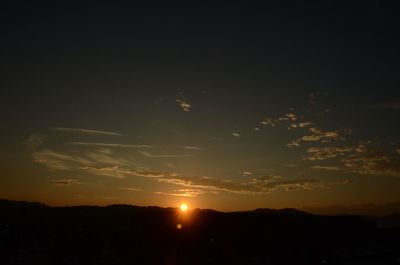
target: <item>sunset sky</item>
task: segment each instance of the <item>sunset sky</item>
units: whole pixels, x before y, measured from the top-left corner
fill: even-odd
[[[186,1],[182,3],[165,1],[95,1],[52,1],[45,4],[11,1],[0,12],[2,40],[1,44],[0,167],[0,198],[43,202],[49,205],[106,205],[119,203],[178,207],[184,201],[191,207],[208,208],[226,211],[289,207],[327,213],[354,212],[364,208],[373,213],[400,209],[400,114],[399,63],[400,55],[398,6],[389,1],[268,1],[263,4],[245,4],[235,1]]]

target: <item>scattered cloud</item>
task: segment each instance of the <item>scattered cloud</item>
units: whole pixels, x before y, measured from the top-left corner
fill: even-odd
[[[296,147],[300,146],[299,140],[296,140],[292,141],[293,142],[287,144],[288,147]]]
[[[304,141],[307,142],[312,142],[329,143],[340,140],[343,141],[347,139],[342,135],[345,134],[350,134],[352,130],[344,129],[332,131],[325,131],[317,127],[311,127],[307,129],[311,132],[311,135],[307,135],[303,136],[300,138],[291,142],[291,143],[287,144],[288,147],[291,147],[300,146],[300,142]]]
[[[300,119],[295,113],[291,112],[289,112],[280,117],[274,119],[272,118],[266,118],[263,120],[259,122],[259,126],[257,126],[254,130],[258,131],[262,129],[259,127],[275,127],[283,123],[286,126],[288,126],[288,129],[303,128],[315,125],[311,122],[305,121],[300,121]],[[292,111],[295,109],[291,109]]]
[[[309,147],[306,152],[312,154],[304,159],[306,160],[317,161],[333,158],[340,158],[337,163],[340,163],[341,167],[335,166],[322,166],[318,165],[311,167],[316,169],[337,170],[344,170],[365,175],[379,175],[400,177],[400,158],[392,152],[386,152],[373,147],[371,141],[359,142],[356,146],[340,146],[318,147]]]
[[[340,147],[331,146],[329,147],[322,147],[324,148],[318,147],[312,147],[308,148],[306,152],[312,154],[304,159],[313,161],[320,160],[325,160],[327,159],[345,155],[345,154],[354,150],[354,148],[350,147],[338,146]]]
[[[303,136],[301,139],[304,141],[316,141],[329,142],[333,140],[344,139],[340,136],[339,131],[325,131],[319,128],[315,127],[312,127],[308,130],[312,133],[311,135]]]
[[[236,137],[240,137],[240,134],[235,132],[231,134],[233,135],[232,136]]]
[[[283,122],[289,130],[294,129],[300,129],[304,128],[308,130],[311,134],[302,136],[299,138],[287,144],[287,147],[298,147],[302,141],[307,142],[314,142],[329,143],[335,141],[341,140],[345,140],[344,134],[350,134],[352,130],[344,129],[337,130],[331,131],[326,131],[316,126],[313,122],[301,120],[304,118],[300,118],[293,112],[289,112],[280,117],[274,119],[270,118],[267,118],[258,123],[260,126],[258,126],[253,130],[259,131],[261,126],[268,127],[275,127]]]
[[[293,121],[297,120],[297,118],[295,114],[293,113],[289,113],[285,114],[286,117]]]
[[[242,174],[242,176],[249,176],[255,174],[253,172],[249,171],[243,171]]]
[[[181,98],[177,98],[179,99],[176,99],[176,101],[182,109],[185,112],[189,112],[192,106],[191,104],[190,104],[185,100]]]
[[[274,119],[268,118],[267,118],[262,121],[258,123],[262,125],[264,126],[266,126],[275,127],[276,125],[276,123],[272,120]]]
[[[76,128],[72,128],[56,127],[57,128],[53,128],[53,130],[63,132],[68,132],[85,134],[100,135],[118,136],[122,136],[122,134],[116,132],[106,131],[97,130],[89,129]]]
[[[400,158],[392,156],[382,151],[368,150],[361,152],[357,152],[346,157],[341,160],[349,170],[356,173],[370,175],[384,175],[389,176],[400,177]]]
[[[306,127],[311,126],[314,124],[310,122],[301,122],[297,124],[298,126],[298,127],[302,128]]]
[[[318,179],[307,179],[285,180],[278,176],[269,176],[264,178],[253,179],[253,183],[258,185],[256,185],[258,192],[265,193],[271,192],[280,189],[287,191],[304,190],[323,189],[327,188],[332,185],[346,184],[350,181],[347,180],[343,181],[326,181]]]

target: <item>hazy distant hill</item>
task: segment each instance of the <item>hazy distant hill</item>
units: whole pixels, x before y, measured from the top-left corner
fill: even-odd
[[[291,209],[276,210],[268,209],[258,209],[253,211],[225,213],[209,210],[193,210],[183,215],[178,209],[154,207],[141,207],[125,205],[116,205],[105,207],[88,206],[72,207],[48,207],[41,204],[0,200],[0,264],[122,264],[216,264],[220,265],[229,264],[351,264],[395,264],[400,258],[400,248],[398,242],[400,232],[398,228],[378,228],[376,223],[357,216],[318,216]],[[181,224],[181,229],[177,229],[177,224]]]

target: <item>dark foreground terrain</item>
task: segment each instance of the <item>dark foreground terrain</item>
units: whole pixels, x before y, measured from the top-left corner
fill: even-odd
[[[350,216],[317,216],[289,209],[281,210],[259,210],[248,212],[222,213],[209,210],[193,210],[185,214],[173,208],[143,207],[120,205],[105,207],[49,207],[36,203],[17,202],[0,200],[0,264],[38,264],[42,265],[83,264],[87,265],[96,264],[186,264],[190,265],[203,264],[286,264],[380,264],[400,264],[400,229],[393,225],[378,225],[377,221],[368,221],[362,217]],[[181,224],[182,228],[177,230],[177,224]]]

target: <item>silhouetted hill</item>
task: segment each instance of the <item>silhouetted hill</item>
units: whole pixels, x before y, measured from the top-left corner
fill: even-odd
[[[311,264],[396,264],[400,258],[400,248],[398,242],[400,232],[398,228],[379,228],[376,223],[357,216],[318,216],[291,209],[276,210],[266,209],[258,209],[254,211],[225,213],[216,211],[195,209],[185,213],[173,208],[141,207],[126,205],[114,205],[106,207],[89,206],[69,207],[48,207],[41,204],[0,200],[0,264],[8,265],[15,264],[142,264],[200,264],[275,264]],[[179,223],[182,229],[176,228]]]
[[[374,216],[367,216],[365,217],[366,219],[374,222],[377,223],[378,226],[383,227],[395,227],[400,228],[400,213],[396,213],[389,215],[380,217]]]
[[[259,208],[249,212],[251,212],[261,214],[280,215],[310,215],[312,214],[308,213],[294,209],[290,208],[278,209],[260,208]]]

